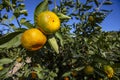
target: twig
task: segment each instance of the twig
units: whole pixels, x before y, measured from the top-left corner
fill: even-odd
[[[54,8],[56,8],[57,7],[56,2],[56,0],[54,0]]]
[[[20,28],[21,28],[21,25],[17,17],[15,16],[17,22]],[[10,7],[13,13],[14,13],[14,9],[11,4]]]

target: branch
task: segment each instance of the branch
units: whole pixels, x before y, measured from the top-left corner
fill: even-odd
[[[17,17],[15,16],[17,22],[20,28],[21,28],[21,25]],[[14,13],[14,9],[11,4],[10,7],[13,13]]]

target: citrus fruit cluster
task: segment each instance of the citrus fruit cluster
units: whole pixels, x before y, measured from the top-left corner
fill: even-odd
[[[43,47],[47,40],[46,35],[51,34],[57,31],[60,27],[60,22],[59,18],[54,12],[48,11],[43,11],[45,12],[40,12],[42,13],[38,14],[36,21],[36,24],[37,28],[32,28],[27,30],[22,34],[21,41],[22,46],[28,50],[33,51],[38,50]]]

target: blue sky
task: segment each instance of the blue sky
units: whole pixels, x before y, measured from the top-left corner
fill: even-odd
[[[100,8],[105,8],[111,10],[112,9],[113,10],[105,19],[101,24],[102,28],[102,30],[107,31],[116,31],[120,30],[120,0],[110,0],[114,3],[110,6],[103,6]],[[26,8],[28,11],[28,15],[29,13],[28,18],[28,19],[33,20],[33,16],[35,7],[38,5],[41,0],[25,0]]]
[[[112,31],[112,30],[116,31],[120,30],[120,0],[110,0],[114,3],[110,6],[105,7],[105,8],[114,10],[105,18],[106,19],[102,22],[101,26],[102,24],[102,29],[106,31]],[[104,9],[104,6],[103,7]]]
[[[110,6],[103,6],[100,8],[112,10],[111,9],[113,10],[105,19],[101,24],[102,28],[102,30],[107,31],[119,31],[120,29],[120,0],[110,0],[114,3]],[[28,16],[27,19],[31,21],[32,24],[34,20],[34,11],[36,7],[40,2],[40,1],[44,1],[42,0],[24,0],[25,2],[26,8],[28,12]],[[58,1],[60,0],[55,0]],[[79,0],[81,1],[83,0]],[[101,1],[103,0],[99,0]]]

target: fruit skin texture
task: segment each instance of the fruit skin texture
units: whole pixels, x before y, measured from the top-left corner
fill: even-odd
[[[22,35],[21,39],[21,43],[23,47],[30,51],[33,51],[38,50],[43,47],[43,46],[46,42],[46,40],[47,40],[45,35],[39,30],[35,28],[31,28],[33,29],[29,29],[25,31]]]
[[[85,67],[84,72],[84,73],[88,75],[93,74],[94,70],[95,69],[91,66],[89,65]]]
[[[112,67],[108,65],[105,65],[104,68],[105,73],[107,74],[108,78],[112,78],[114,74],[114,71]]]
[[[46,11],[42,12],[38,15],[36,21],[36,25],[38,26],[38,30],[39,29],[45,34],[51,34],[57,31],[60,27],[60,20],[58,16],[53,12],[49,11]]]

